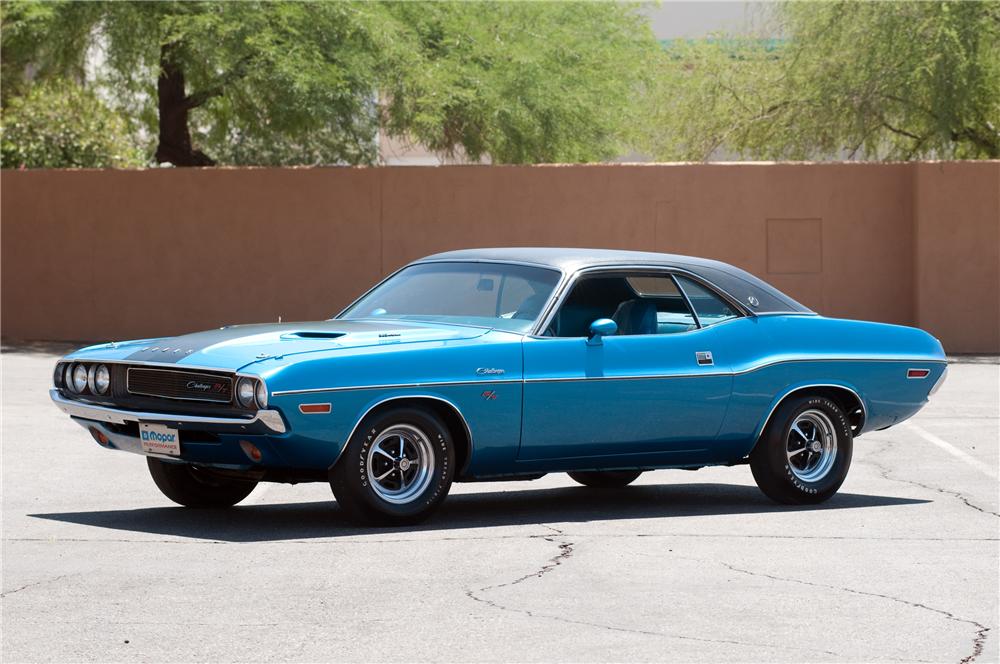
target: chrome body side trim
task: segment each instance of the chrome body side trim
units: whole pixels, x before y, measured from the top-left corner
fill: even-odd
[[[562,377],[530,378],[524,379],[524,383],[550,383],[573,382],[594,382],[648,380],[662,380],[676,378],[725,376],[733,376],[733,372],[717,371],[705,371],[707,372],[693,373],[655,374],[645,375],[627,375],[580,377]]]
[[[780,364],[807,362],[903,362],[946,363],[946,361],[911,358],[832,357],[789,359],[772,361],[737,371],[721,370],[685,373],[602,376],[587,377],[583,376],[536,378],[518,378],[495,380],[463,381],[452,381],[329,387],[294,390],[281,390],[270,393],[275,396],[359,390],[425,388],[470,385],[486,385],[508,383],[536,383],[582,381],[641,380],[657,380],[675,378],[717,376],[733,376],[747,374]]]
[[[64,398],[55,387],[49,390],[51,400],[64,412],[73,417],[118,424],[129,422],[151,422],[178,423],[198,425],[240,428],[259,424],[271,432],[281,434],[288,430],[278,411],[265,409],[257,411],[252,418],[224,417],[216,417],[133,411],[89,404]]]
[[[344,454],[349,443],[360,425],[369,414],[377,408],[392,401],[418,399],[427,399],[441,402],[452,408],[462,422],[467,438],[467,454],[465,462],[462,468],[458,469],[455,476],[457,477],[463,473],[471,462],[474,451],[473,438],[467,419],[457,405],[445,398],[423,394],[418,395],[397,395],[380,400],[370,406],[359,418],[344,441],[343,447],[329,468],[333,468]]]
[[[457,381],[428,382],[418,383],[384,384],[353,386],[343,386],[323,388],[314,388],[294,390],[280,390],[272,392],[271,395],[276,397],[289,395],[346,391],[359,390],[384,389],[419,388],[470,385],[490,385],[504,383],[523,382],[519,377],[515,379]]]

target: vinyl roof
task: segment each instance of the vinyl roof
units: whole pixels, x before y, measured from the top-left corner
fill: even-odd
[[[482,260],[528,262],[569,271],[596,265],[650,263],[672,265],[702,265],[725,269],[737,269],[725,263],[717,261],[681,255],[625,250],[573,248],[525,247],[511,247],[507,248],[489,248],[458,250],[431,255],[421,260]]]
[[[809,309],[760,279],[741,269],[720,261],[682,255],[624,250],[574,248],[520,247],[459,250],[435,254],[416,261],[491,261],[528,263],[558,269],[567,273],[590,267],[621,265],[650,265],[675,267],[687,270],[724,291],[755,313],[813,313]],[[754,299],[759,303],[755,306],[751,304]]]

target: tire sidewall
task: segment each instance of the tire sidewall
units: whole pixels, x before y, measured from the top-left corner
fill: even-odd
[[[428,514],[446,497],[453,479],[454,469],[454,457],[453,444],[448,428],[433,414],[417,408],[396,408],[368,418],[349,441],[345,456],[346,488],[361,502],[365,509],[375,515],[391,519],[407,519]],[[434,450],[434,466],[431,472],[431,481],[421,494],[408,503],[400,504],[388,502],[378,495],[372,487],[373,479],[369,476],[367,459],[372,446],[384,430],[398,424],[405,424],[418,428],[429,440]]]
[[[851,463],[853,444],[853,437],[847,417],[837,405],[829,398],[818,396],[806,396],[789,402],[778,408],[773,426],[769,426],[765,452],[768,469],[776,478],[780,478],[782,487],[795,502],[819,502],[834,494],[844,482]],[[808,410],[819,410],[828,416],[833,424],[837,441],[837,452],[833,465],[824,477],[812,482],[803,481],[795,475],[787,457],[786,446],[792,425],[801,413]]]
[[[257,481],[240,481],[216,477],[200,471],[190,464],[163,461],[152,457],[147,457],[147,465],[155,484],[166,497],[179,504],[190,507],[229,507],[245,499],[257,485]]]

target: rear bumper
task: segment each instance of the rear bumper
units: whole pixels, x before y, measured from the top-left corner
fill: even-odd
[[[133,411],[89,404],[64,398],[57,389],[51,388],[49,397],[65,413],[75,418],[114,424],[124,424],[131,422],[161,423],[179,429],[196,430],[224,434],[254,434],[263,435],[284,434],[288,429],[278,410],[261,409],[251,418],[216,417]]]

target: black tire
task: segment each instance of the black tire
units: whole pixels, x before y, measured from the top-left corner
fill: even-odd
[[[414,407],[399,407],[385,410],[368,416],[357,429],[340,458],[330,471],[330,485],[336,499],[350,521],[360,525],[409,525],[421,522],[431,515],[448,494],[453,480],[455,461],[454,444],[448,427],[431,411]],[[400,457],[394,439],[404,440],[393,432],[402,433],[407,442],[401,444],[405,450]],[[389,455],[398,457],[393,461],[387,460],[386,455],[374,452],[376,447],[388,451]],[[403,457],[414,464],[401,470]],[[390,495],[398,484],[400,496]],[[412,478],[407,490],[406,477]],[[384,481],[377,478],[387,472]]]
[[[642,473],[642,471],[583,471],[579,472],[568,472],[570,478],[582,485],[593,488],[621,488],[627,486],[638,478]]]
[[[246,498],[256,487],[257,482],[231,479],[218,477],[188,464],[163,461],[152,457],[147,457],[147,464],[151,475],[156,485],[165,496],[174,502],[187,507],[198,508],[220,508],[231,507]]]
[[[845,479],[852,459],[853,437],[849,421],[838,405],[828,398],[819,396],[804,396],[787,400],[778,407],[750,456],[750,467],[757,486],[770,498],[783,504],[817,504],[825,501],[835,494]],[[830,425],[829,435],[836,448],[830,451],[823,435],[826,425]],[[808,440],[811,436],[819,443],[822,451],[813,451]],[[816,466],[810,471],[809,463],[815,459]],[[793,425],[798,425],[794,434]]]

